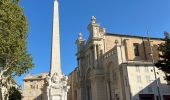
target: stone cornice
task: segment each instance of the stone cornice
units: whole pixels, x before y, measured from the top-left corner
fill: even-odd
[[[106,33],[106,37],[107,35],[114,36],[119,36],[128,37],[141,38],[148,39],[148,37],[138,36],[133,35],[121,34],[110,33]],[[161,40],[165,40],[162,38],[150,37],[150,39]]]
[[[121,64],[123,65],[127,65],[134,66],[141,65],[146,66],[151,65],[149,66],[155,65],[150,61],[128,61]]]

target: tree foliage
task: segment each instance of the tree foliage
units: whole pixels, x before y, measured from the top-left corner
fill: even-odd
[[[158,60],[158,62],[154,65],[157,67],[164,72],[165,72],[166,76],[166,80],[169,81],[170,81],[170,37],[168,32],[164,32],[165,38],[164,37],[165,43],[163,43],[159,45],[159,49],[161,52],[160,56],[160,60]]]
[[[26,73],[29,69],[33,67],[31,55],[28,53],[27,48],[27,35],[28,27],[26,17],[24,16],[22,8],[18,5],[19,0],[0,0],[0,95],[0,99],[4,100],[8,99],[10,95],[9,94],[7,91],[10,91],[11,87],[16,86],[16,84],[13,78],[15,76],[19,76],[24,73]],[[2,98],[2,94],[5,94],[5,99],[4,96]]]
[[[8,92],[9,96],[8,100],[21,100],[22,98],[21,92],[15,87],[11,87],[9,93]]]
[[[27,46],[27,35],[28,27],[26,19],[26,17],[24,16],[22,8],[18,5],[19,0],[0,0],[0,67],[3,69],[9,69],[3,74],[7,75],[11,75],[15,76],[15,75],[19,76],[23,73],[26,73],[29,69],[33,67],[31,55],[29,53],[28,55]]]

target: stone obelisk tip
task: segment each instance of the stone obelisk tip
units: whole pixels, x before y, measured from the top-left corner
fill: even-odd
[[[54,4],[53,15],[53,23],[52,38],[51,57],[51,61],[50,72],[50,76],[51,76],[55,73],[61,74],[61,70],[60,66],[61,68],[60,61],[60,41],[59,26],[59,15],[58,4],[58,0],[54,0]]]

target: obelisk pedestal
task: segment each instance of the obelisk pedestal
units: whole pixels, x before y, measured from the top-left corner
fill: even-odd
[[[49,76],[47,76],[46,81],[46,88],[47,100],[67,100],[67,92],[69,88],[69,86],[67,86],[67,76],[65,76],[61,74],[60,57],[60,43],[59,26],[59,17],[58,4],[58,0],[54,0],[54,4],[53,19],[53,25],[52,36],[51,53],[51,63]]]

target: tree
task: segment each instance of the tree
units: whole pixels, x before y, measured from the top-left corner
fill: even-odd
[[[11,87],[9,92],[8,95],[9,93],[9,98],[7,99],[12,100],[21,100],[22,98],[21,92],[20,92],[18,88],[15,87]]]
[[[11,83],[11,78],[12,80],[14,76],[19,76],[24,73],[29,72],[27,71],[33,67],[32,58],[30,54],[28,54],[27,47],[27,35],[28,27],[26,18],[23,13],[23,9],[18,5],[19,0],[0,0],[0,88],[1,88],[0,92],[2,93],[2,87],[6,87],[8,89],[10,88],[8,83]]]
[[[165,43],[160,44],[158,49],[161,51],[160,57],[160,61],[159,59],[158,62],[155,63],[156,68],[157,67],[164,72],[165,72],[166,76],[165,80],[166,79],[168,81],[170,81],[170,37],[168,32],[164,32],[165,38],[164,37]]]

